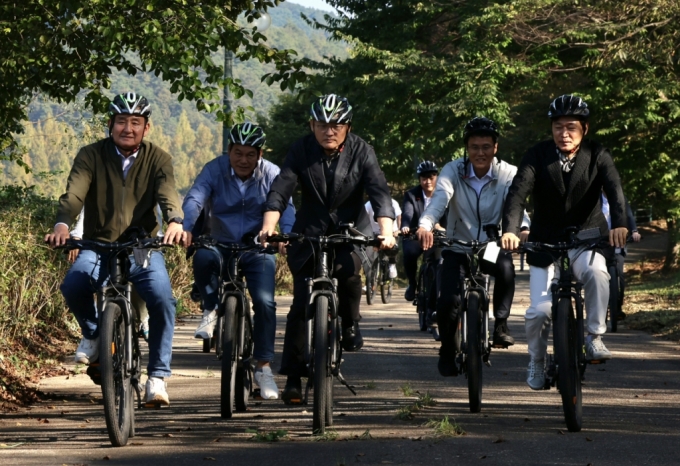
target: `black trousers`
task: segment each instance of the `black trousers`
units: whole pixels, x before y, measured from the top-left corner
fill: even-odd
[[[299,377],[308,375],[304,360],[305,323],[305,314],[307,303],[307,287],[306,280],[313,277],[316,264],[314,255],[298,272],[293,274],[293,302],[287,317],[286,327],[280,374]],[[353,322],[361,320],[360,311],[360,302],[362,297],[361,266],[361,260],[351,247],[336,249],[335,254],[332,258],[332,277],[338,279],[338,296],[339,314],[342,320],[343,328],[351,326]]]
[[[415,289],[417,280],[418,264],[417,266],[418,259],[423,252],[422,248],[417,240],[405,240],[402,242],[403,254],[403,263],[406,275],[409,285],[412,289]]]
[[[447,250],[442,252],[442,262],[439,273],[439,294],[437,302],[437,320],[442,341],[442,345],[452,341],[455,328],[451,325],[457,325],[465,282],[465,277],[469,267],[467,255]],[[482,273],[493,276],[495,280],[493,295],[493,311],[495,319],[506,319],[509,315],[515,291],[515,272],[511,253],[501,251],[495,264],[479,258],[480,269]]]

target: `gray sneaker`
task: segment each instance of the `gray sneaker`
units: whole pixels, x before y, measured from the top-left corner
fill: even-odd
[[[544,359],[537,359],[531,358],[527,371],[527,383],[531,389],[536,390],[542,390],[545,385],[545,363]]]
[[[608,360],[612,358],[610,351],[606,348],[600,335],[594,335],[586,344],[586,360]]]

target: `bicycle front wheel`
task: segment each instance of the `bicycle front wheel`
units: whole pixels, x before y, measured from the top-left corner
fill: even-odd
[[[416,304],[419,321],[419,327],[420,331],[427,331],[427,319],[428,297],[428,291],[429,289],[427,267],[421,267],[419,281],[417,285]]]
[[[379,280],[381,292],[381,299],[384,304],[388,304],[391,300],[392,290],[392,281],[389,277],[389,264],[385,262],[380,264],[380,275]]]
[[[582,424],[582,399],[581,380],[578,362],[580,348],[578,347],[577,326],[570,298],[560,298],[558,302],[557,316],[554,328],[554,336],[555,356],[557,364],[557,383],[561,395],[566,424],[570,432],[580,432]]]
[[[368,272],[366,279],[366,297],[368,305],[372,305],[374,301],[376,289],[378,270],[377,266],[378,262],[377,259],[371,266]]]
[[[241,365],[237,365],[235,386],[236,392],[235,396],[236,410],[241,412],[247,410],[249,398],[251,392],[253,377],[253,370],[250,362],[250,358],[252,354],[253,346],[253,340],[250,326],[245,322],[246,318],[239,318],[240,324],[244,330],[238,334],[243,335],[243,343],[241,349]]]
[[[329,334],[328,321],[329,305],[327,296],[318,296],[316,300],[316,306],[314,332],[314,393],[313,416],[313,430],[314,434],[324,434],[328,422],[326,418],[329,412],[329,408],[328,404],[332,402],[328,398],[331,393],[328,386],[331,382],[332,375],[329,371],[328,365],[329,359]]]
[[[471,412],[476,413],[481,411],[482,393],[482,353],[481,348],[483,344],[484,338],[482,338],[483,327],[482,323],[481,300],[479,294],[475,291],[471,291],[468,296],[467,301],[466,317],[467,327],[467,344],[466,371],[468,384],[469,400],[469,407]]]
[[[126,325],[119,305],[109,301],[105,307],[100,320],[100,360],[101,383],[106,424],[110,440],[113,446],[123,446],[127,444],[131,429],[132,389],[130,377],[125,375],[125,368],[128,356],[126,346],[127,338],[132,336],[126,334],[130,329]]]
[[[234,412],[236,387],[236,375],[238,356],[238,317],[237,308],[238,302],[236,296],[229,296],[226,300],[225,309],[223,320],[224,327],[222,335],[222,358],[221,395],[221,418],[231,418]]]

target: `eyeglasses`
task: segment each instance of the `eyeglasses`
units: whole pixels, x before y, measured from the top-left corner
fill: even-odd
[[[330,129],[333,134],[338,134],[340,131],[348,126],[347,124],[343,124],[329,123],[331,124],[316,122],[314,123],[315,130],[325,133]]]

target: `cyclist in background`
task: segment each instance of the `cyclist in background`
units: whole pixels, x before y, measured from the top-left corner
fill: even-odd
[[[372,147],[351,131],[352,107],[346,98],[331,94],[315,99],[310,108],[310,133],[293,144],[267,197],[260,239],[264,244],[267,237],[275,233],[275,227],[299,181],[301,192],[301,203],[292,232],[310,236],[330,235],[339,232],[340,223],[353,223],[355,228],[367,236],[373,236],[369,217],[364,206],[365,191],[374,209],[375,218],[380,227],[381,249],[390,249],[394,246],[393,223],[395,216],[387,183]],[[293,276],[293,301],[287,319],[280,373],[288,377],[282,396],[283,401],[301,398],[301,377],[307,376],[303,349],[305,338],[304,331],[308,289],[306,279],[313,276],[316,263],[314,256],[315,248],[308,242],[295,242],[288,247],[288,264]],[[342,346],[345,351],[355,351],[363,347],[363,339],[359,331],[360,303],[362,295],[361,266],[361,248],[349,246],[336,248],[332,268],[332,276],[338,280],[339,313],[342,321]]]
[[[161,229],[154,211],[158,203],[161,207],[164,220],[168,223],[163,240],[167,244],[176,244],[184,239],[182,211],[174,180],[171,156],[154,144],[143,140],[149,130],[150,104],[146,98],[133,92],[115,96],[109,107],[109,137],[79,149],[69,175],[66,191],[59,199],[57,218],[53,233],[46,235],[45,239],[52,247],[64,245],[69,236],[69,227],[84,207],[85,211],[83,239],[104,242],[115,242],[131,227],[142,228],[153,236]],[[142,267],[133,262],[129,278],[142,299],[147,303],[150,319],[148,377],[145,398],[146,403],[169,405],[169,399],[164,378],[171,376],[170,368],[175,319],[175,302],[162,252],[148,250],[148,266]],[[98,317],[93,295],[107,281],[107,255],[100,255],[93,251],[82,251],[66,275],[60,289],[68,306],[80,325],[83,335],[75,355],[75,363],[89,364],[97,361],[99,350]]]
[[[530,149],[522,160],[507,197],[504,209],[502,247],[507,250],[515,250],[519,245],[520,220],[527,197],[531,194],[534,204],[531,231],[527,240],[553,244],[569,240],[565,230],[573,226],[582,230],[599,228],[601,234],[609,233],[611,246],[625,247],[627,234],[625,205],[621,182],[609,151],[597,142],[584,138],[589,128],[588,119],[590,111],[585,101],[575,95],[563,95],[552,101],[548,113],[551,123],[553,138],[540,143]],[[526,257],[530,266],[530,306],[524,315],[530,361],[527,372],[527,383],[534,391],[543,389],[545,381],[545,358],[549,336],[552,304],[551,285],[555,276],[552,254],[529,252]],[[601,250],[586,251],[581,248],[568,251],[575,278],[584,284],[586,317],[586,359],[611,359],[611,354],[600,337],[606,332],[606,318],[609,296],[609,275],[605,258]],[[601,199],[602,190],[607,194],[611,219],[611,230],[602,212]]]
[[[205,165],[186,196],[183,204],[187,242],[191,242],[193,229],[203,208],[209,203],[212,212],[207,221],[211,237],[222,243],[241,243],[245,234],[258,232],[263,220],[262,208],[272,183],[280,171],[278,166],[262,158],[266,135],[260,126],[251,123],[235,124],[229,134],[228,154],[217,157]],[[274,358],[276,321],[275,284],[276,261],[273,255],[248,252],[241,255],[239,265],[245,275],[248,291],[253,302],[254,316],[254,348],[253,357],[257,362],[254,374],[254,379],[264,399],[277,399],[279,394],[270,365]],[[222,276],[228,272],[229,257],[218,248],[212,249],[199,248],[194,255],[193,264],[195,282],[200,294],[203,316],[194,338],[207,339],[212,337],[218,317],[219,293]],[[295,210],[289,197],[279,225],[283,233],[289,233],[295,218]]]
[[[376,236],[380,235],[380,227],[374,217],[374,212],[370,200],[365,203],[365,208],[370,219],[373,233]],[[398,275],[396,264],[396,256],[398,253],[398,249],[393,252],[388,252],[389,266],[389,279],[396,279]],[[393,224],[393,231],[395,235],[398,233],[401,220],[402,211],[397,201],[391,198],[393,208],[395,212],[396,218]],[[367,265],[366,270],[371,270],[371,264],[375,261],[377,254],[374,248],[367,248],[366,253],[370,263]]]
[[[420,218],[424,210],[430,203],[437,183],[438,169],[435,163],[430,161],[424,161],[419,164],[416,170],[416,174],[419,180],[419,184],[405,192],[402,208],[403,212],[401,228],[401,232],[406,235],[417,230]],[[405,239],[403,243],[403,264],[408,281],[408,285],[404,296],[407,301],[415,300],[417,267],[418,258],[424,253],[418,241]],[[446,213],[444,213],[434,227],[439,230],[446,230]]]
[[[467,241],[484,241],[488,238],[482,226],[490,224],[499,225],[502,219],[503,205],[517,168],[497,158],[499,132],[495,123],[486,117],[476,117],[467,123],[463,132],[466,156],[448,163],[441,172],[432,200],[420,219],[417,233],[422,249],[427,250],[433,245],[433,226],[449,206],[447,237]],[[437,318],[441,339],[441,344],[438,368],[441,376],[454,376],[458,374],[455,358],[454,337],[461,311],[462,295],[470,250],[460,245],[454,245],[443,250],[440,274],[440,286],[437,304]],[[515,273],[511,253],[501,251],[495,263],[480,259],[480,271],[494,277],[493,308],[495,324],[492,344],[506,347],[514,344],[514,339],[509,333],[507,323],[515,291]],[[525,220],[528,228],[528,216]]]
[[[625,286],[624,263],[625,257],[628,249],[624,248],[615,248],[615,254],[612,259],[616,262],[615,267],[620,280],[621,287],[619,300],[622,305],[624,298]],[[637,229],[636,220],[631,207],[627,199],[625,198],[627,222],[627,227],[631,235],[632,242],[638,242],[642,239]],[[611,215],[609,209],[609,203],[606,195],[603,191],[602,196],[602,212],[607,220],[608,228],[611,229]],[[626,316],[622,309],[618,309],[618,316],[610,316],[611,319],[624,320]],[[611,281],[614,277],[610,277]]]

